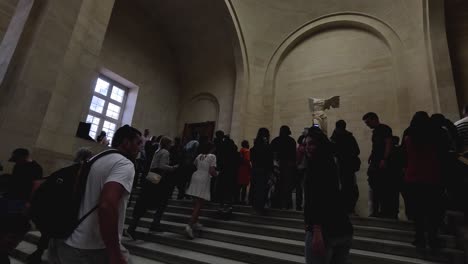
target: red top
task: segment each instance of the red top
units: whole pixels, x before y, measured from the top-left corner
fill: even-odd
[[[441,171],[441,166],[439,158],[438,158],[435,144],[425,144],[420,146],[414,144],[409,136],[406,136],[404,140],[405,140],[405,144],[407,159],[407,167],[404,179],[406,183],[419,183],[436,184],[440,183],[441,179],[440,173]]]
[[[250,183],[251,171],[250,154],[250,150],[247,148],[242,148],[240,149],[241,161],[238,177],[238,184],[244,185],[248,185]]]

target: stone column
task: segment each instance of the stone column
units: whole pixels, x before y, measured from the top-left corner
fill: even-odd
[[[56,153],[68,154],[72,153],[77,141],[74,136],[78,123],[84,116],[84,109],[88,107],[92,89],[92,83],[97,75],[97,61],[115,0],[51,0],[43,3],[34,24],[28,27],[34,27],[24,39],[22,44],[25,48],[20,51],[21,55],[17,59],[18,67],[9,73],[12,80],[8,88],[11,92],[0,114],[0,159],[6,159],[9,152],[16,147],[22,146],[34,149],[42,149]]]

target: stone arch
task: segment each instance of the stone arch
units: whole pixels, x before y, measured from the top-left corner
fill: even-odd
[[[397,97],[399,98],[398,119],[401,123],[407,123],[410,118],[409,113],[409,108],[408,89],[406,65],[404,57],[403,44],[397,33],[387,24],[379,19],[365,14],[357,13],[335,13],[318,18],[303,25],[289,35],[279,46],[275,51],[269,62],[265,76],[264,83],[264,102],[265,116],[273,127],[274,125],[274,116],[276,115],[275,104],[276,77],[281,64],[291,51],[304,40],[320,32],[336,28],[355,28],[369,32],[381,40],[387,46],[391,53],[393,62],[396,69]]]
[[[218,126],[220,109],[220,105],[218,100],[213,94],[209,93],[199,93],[183,104],[183,106],[179,120],[181,120],[179,126],[179,130],[181,130],[185,123],[196,123],[201,122],[212,121],[216,122],[216,127]]]
[[[249,64],[246,46],[242,30],[240,25],[239,20],[232,3],[232,0],[224,0],[229,13],[233,26],[232,38],[233,48],[236,70],[236,81],[234,94],[232,118],[230,132],[231,138],[235,139],[239,139],[245,135],[244,126],[241,121],[246,119],[245,105],[248,98],[248,90],[250,77],[249,76]]]
[[[457,98],[454,77],[454,73],[450,59],[449,48],[447,39],[445,11],[444,1],[423,1],[423,10],[424,14],[423,21],[424,32],[426,40],[425,41],[428,59],[428,70],[430,74],[430,83],[433,102],[435,112],[439,112],[443,113],[451,119],[455,120],[459,118],[459,111],[457,103]]]

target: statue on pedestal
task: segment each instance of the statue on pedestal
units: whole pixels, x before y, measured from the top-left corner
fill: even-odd
[[[313,121],[313,125],[319,126],[324,133],[327,134],[327,116],[324,110],[328,110],[332,108],[339,108],[340,104],[340,97],[338,96],[334,96],[328,99],[309,98],[309,106],[310,110],[312,113]]]

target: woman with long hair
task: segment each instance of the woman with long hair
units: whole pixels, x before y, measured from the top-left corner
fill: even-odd
[[[260,128],[255,139],[253,148],[250,150],[250,154],[252,166],[252,176],[251,180],[252,204],[254,209],[257,214],[264,214],[264,208],[266,203],[268,188],[267,190],[268,181],[272,173],[273,169],[273,153],[269,142],[270,140],[270,134],[268,129],[264,128]]]
[[[194,164],[197,169],[193,174],[188,188],[186,191],[186,195],[192,196],[194,203],[192,216],[188,224],[185,229],[186,234],[190,239],[194,238],[193,230],[202,228],[198,221],[200,212],[205,202],[211,199],[210,185],[211,181],[211,177],[217,176],[216,165],[216,156],[213,154],[215,149],[214,143],[206,142],[199,146],[200,154],[195,158]]]
[[[306,137],[306,146],[307,166],[304,186],[305,202],[304,212],[306,231],[305,250],[306,264],[323,264],[327,263],[340,264],[346,264],[351,246],[353,229],[346,210],[343,196],[340,189],[339,176],[333,153],[333,147],[324,133],[318,128],[312,127]]]
[[[441,211],[443,210],[442,204],[444,188],[442,184],[440,155],[437,139],[437,131],[431,123],[429,116],[426,112],[417,112],[414,116],[404,138],[404,151],[406,155],[406,170],[404,180],[409,196],[409,205],[414,213],[415,232],[415,238],[414,245],[422,248],[426,247],[426,238],[425,233],[428,232],[429,246],[434,249],[438,249],[439,245],[437,234],[440,222]]]

